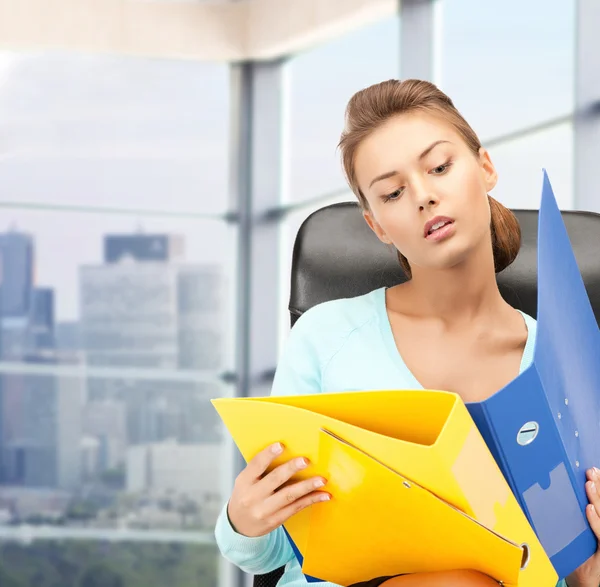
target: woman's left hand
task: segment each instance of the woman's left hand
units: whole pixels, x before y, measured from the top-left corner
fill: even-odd
[[[586,509],[587,518],[594,533],[600,543],[600,470],[596,469],[592,469],[587,472],[586,492],[590,503]],[[565,579],[568,587],[599,587],[600,583],[600,545],[595,554]]]

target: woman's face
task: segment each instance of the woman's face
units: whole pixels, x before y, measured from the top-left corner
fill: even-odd
[[[486,150],[481,149],[479,156],[474,155],[457,131],[440,117],[423,112],[397,116],[375,131],[358,147],[355,158],[355,172],[358,183],[369,204],[369,211],[365,211],[365,219],[382,241],[394,245],[408,260],[412,268],[446,269],[460,264],[475,250],[490,243],[490,211],[487,194],[496,185],[497,175]]]

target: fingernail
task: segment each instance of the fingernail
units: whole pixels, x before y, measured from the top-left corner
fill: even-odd
[[[331,499],[331,496],[328,494],[323,494],[320,496],[320,500],[323,501],[327,501]]]
[[[298,469],[302,469],[306,467],[308,464],[305,458],[298,458],[296,461],[296,465]]]
[[[317,488],[322,487],[325,485],[325,481],[322,479],[316,479],[314,483],[314,487]]]
[[[271,448],[273,454],[278,455],[282,453],[283,451],[283,446],[280,444],[282,443],[275,443]]]
[[[593,482],[590,483],[590,488],[592,491],[595,490],[595,483]]]

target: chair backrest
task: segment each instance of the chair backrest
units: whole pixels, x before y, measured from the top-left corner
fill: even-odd
[[[301,314],[316,304],[335,299],[360,295],[383,286],[390,286],[403,282],[405,278],[394,250],[381,243],[367,225],[356,203],[348,202],[325,207],[315,212],[304,221],[297,235],[293,254],[289,308],[292,325]],[[537,312],[537,234],[538,212],[534,210],[513,210],[520,222],[522,233],[522,247],[514,263],[498,275],[499,287],[504,298],[513,306],[535,317]],[[563,217],[596,317],[600,322],[600,214],[578,211],[564,211]]]
[[[296,237],[292,263],[289,309],[292,324],[308,309],[322,302],[364,294],[383,286],[392,286],[406,280],[394,250],[382,244],[366,224],[356,203],[348,202],[325,207],[315,212],[304,221]],[[513,306],[535,317],[537,313],[537,233],[538,212],[534,210],[514,210],[522,229],[522,246],[516,261],[498,276],[499,287],[504,298]],[[597,320],[600,322],[600,214],[576,211],[564,211],[563,216],[571,241]],[[278,569],[270,573],[254,577],[254,587],[275,587],[284,569]]]
[[[253,587],[276,587],[279,580],[283,574],[285,567],[282,567],[270,572],[262,575],[255,575],[253,578]]]

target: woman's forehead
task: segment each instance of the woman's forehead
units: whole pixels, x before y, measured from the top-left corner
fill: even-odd
[[[441,140],[455,142],[461,138],[454,126],[442,117],[427,113],[418,112],[394,117],[370,134],[359,147],[357,152],[383,148],[390,142],[395,145],[396,150],[403,149],[406,155],[418,157],[428,145],[435,141]]]
[[[451,124],[438,117],[420,113],[395,117],[388,121],[365,139],[357,149],[355,160],[355,171],[357,179],[363,190],[370,181],[369,175],[376,175],[389,172],[397,167],[418,163],[422,155],[435,143],[439,143],[439,149],[458,144],[463,142],[461,137]]]

